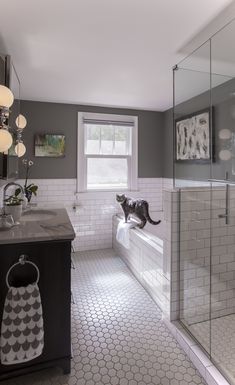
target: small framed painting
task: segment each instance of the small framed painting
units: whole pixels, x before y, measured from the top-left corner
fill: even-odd
[[[64,157],[65,155],[65,136],[63,135],[51,134],[36,134],[35,137],[35,156],[38,157]]]
[[[176,144],[175,142],[176,149],[175,153],[176,157],[176,161],[181,162],[209,162],[212,157],[211,151],[210,134],[210,110],[206,109],[184,117],[176,120],[175,123],[175,131],[176,133],[175,138]]]

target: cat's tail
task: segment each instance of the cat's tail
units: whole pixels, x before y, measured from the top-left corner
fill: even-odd
[[[161,220],[156,221],[152,220],[149,214],[147,214],[146,218],[148,222],[152,224],[153,225],[157,225],[161,223]]]

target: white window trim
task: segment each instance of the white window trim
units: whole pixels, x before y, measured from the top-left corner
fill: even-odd
[[[124,121],[133,123],[133,130],[131,143],[132,149],[132,155],[128,158],[130,163],[132,164],[128,164],[129,175],[128,176],[128,188],[123,189],[120,191],[137,191],[138,161],[138,117],[136,116],[125,115],[105,114],[98,113],[78,112],[78,124],[77,147],[77,192],[92,192],[115,191],[115,189],[111,189],[99,190],[87,189],[86,182],[87,168],[87,163],[85,159],[85,149],[84,126],[83,119],[94,119],[107,120]]]

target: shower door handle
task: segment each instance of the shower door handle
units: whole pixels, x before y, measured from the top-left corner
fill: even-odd
[[[224,180],[214,179],[208,179],[208,182],[215,183],[221,183],[225,184],[226,182],[226,189],[225,206],[225,212],[224,214],[220,214],[219,213],[218,218],[225,218],[225,224],[228,225],[229,219],[229,192],[230,184],[235,184],[235,181],[230,181],[229,178],[229,174],[227,171],[225,174],[225,178]]]
[[[228,218],[229,215],[227,214],[220,214],[219,213],[218,218]]]
[[[221,218],[225,218],[225,224],[228,225],[229,223],[229,184],[226,184],[226,190],[225,207],[225,213],[223,214],[219,214],[218,217]]]

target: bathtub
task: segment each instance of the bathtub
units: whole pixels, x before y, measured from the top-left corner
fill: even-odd
[[[163,217],[163,213],[162,211],[160,212],[154,212],[151,214],[152,218],[156,221],[161,220],[161,223],[158,225],[153,225],[148,222],[146,224],[143,230],[138,228],[134,229],[139,233],[145,237],[150,241],[163,248],[164,230],[165,225]]]
[[[158,225],[152,225],[148,222],[144,228],[145,229],[134,228],[130,229],[130,248],[127,249],[117,242],[116,237],[117,228],[119,221],[124,220],[122,215],[118,214],[113,217],[113,247],[114,249],[127,265],[135,276],[148,292],[161,309],[166,316],[170,319],[170,299],[170,260],[168,251],[169,241],[167,238],[166,228],[167,224],[164,218],[163,211],[153,212],[152,211],[151,216],[153,220],[157,220],[161,219],[161,223]]]

